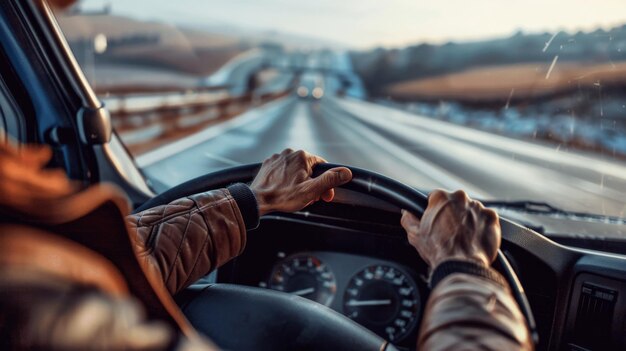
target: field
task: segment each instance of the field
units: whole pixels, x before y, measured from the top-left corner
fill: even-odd
[[[554,142],[557,147],[568,147],[596,152],[615,157],[626,158],[626,62],[620,62],[594,65],[568,62],[561,63],[557,61],[554,66],[543,63],[506,65],[472,69],[456,73],[397,83],[389,86],[386,91],[393,101],[401,102],[401,106],[415,113],[509,136]]]
[[[577,63],[561,63],[557,61],[550,71],[551,64],[539,63],[506,65],[472,69],[461,72],[426,78],[395,83],[387,87],[386,92],[390,97],[402,100],[454,100],[464,102],[514,101],[527,100],[560,94],[581,89],[598,89],[602,86],[620,86],[626,84],[626,62],[621,62],[612,64],[588,65]]]

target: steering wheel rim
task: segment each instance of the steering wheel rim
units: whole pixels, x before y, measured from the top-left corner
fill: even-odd
[[[370,171],[350,166],[353,176],[352,181],[340,187],[363,193],[367,193],[375,197],[381,198],[420,217],[423,213],[428,204],[428,197],[419,191],[383,175]],[[164,192],[147,201],[134,211],[140,212],[146,209],[167,203],[183,197],[213,189],[230,185],[237,182],[251,182],[261,166],[259,162],[225,169],[204,175],[183,183]],[[341,165],[326,163],[315,166],[312,177],[315,177],[332,168],[339,167],[348,167]]]
[[[420,191],[393,179],[374,172],[354,167],[327,163],[316,165],[313,171],[313,178],[332,168],[339,167],[348,167],[352,172],[353,180],[341,187],[378,198],[408,211],[421,218],[428,204],[428,197]],[[240,182],[251,182],[261,167],[261,163],[255,163],[225,169],[204,175],[181,184],[166,191],[149,200],[135,210],[138,212],[159,205],[166,204],[179,198]],[[496,261],[502,269],[505,278],[509,284],[515,299],[524,315],[533,340],[536,344],[538,340],[538,334],[533,314],[523,288],[515,272],[502,251],[498,250]]]

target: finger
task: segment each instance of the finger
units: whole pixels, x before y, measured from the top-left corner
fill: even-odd
[[[401,224],[404,229],[408,232],[418,232],[421,222],[418,218],[408,211],[406,210],[402,210],[401,213],[402,213]]]
[[[485,220],[488,225],[499,225],[499,217],[497,213],[497,212],[492,209],[485,209],[483,208],[481,212],[484,216]]]
[[[470,202],[470,199],[468,195],[465,191],[461,190],[458,190],[456,191],[450,195],[450,199],[451,199],[454,201],[466,204]]]
[[[307,167],[308,165],[309,169],[313,169],[316,165],[326,163],[328,162],[323,158],[319,156],[307,153]]]
[[[335,193],[334,189],[331,189],[329,190],[323,194],[322,193],[321,199],[325,201],[326,202],[331,202],[334,198]]]
[[[488,264],[493,263],[497,255],[497,251],[501,244],[501,232],[499,226],[493,226],[480,239],[480,244],[482,247],[488,262]]]
[[[265,160],[265,162],[270,162],[275,160],[279,158],[280,156],[279,154],[275,153],[270,156],[270,157]]]
[[[449,194],[447,191],[440,189],[434,189],[428,196],[428,203],[429,207],[432,206],[436,205],[438,203],[447,199]]]
[[[479,201],[470,199],[470,206],[473,207],[474,207],[481,211],[485,209],[484,205]]]
[[[313,192],[314,197],[318,197],[325,193],[329,190],[344,184],[348,182],[352,179],[352,173],[348,168],[344,167],[337,167],[326,171],[319,176],[310,180],[310,188]]]

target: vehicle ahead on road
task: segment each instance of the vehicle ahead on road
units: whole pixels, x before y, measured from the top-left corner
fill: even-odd
[[[321,99],[324,95],[324,81],[322,75],[314,73],[309,72],[305,72],[300,76],[296,93],[300,98],[311,98],[317,100]]]
[[[626,228],[623,214],[626,198],[626,171],[620,150],[623,135],[618,115],[623,103],[619,78],[624,41],[620,29],[532,34],[517,33],[504,39],[464,43],[423,44],[402,49],[346,52],[345,48],[290,52],[294,37],[284,35],[280,47],[269,45],[255,32],[250,41],[238,41],[218,30],[206,34],[198,29],[141,21],[147,8],[174,16],[163,1],[136,9],[115,1],[113,8],[124,5],[125,16],[79,7],[54,14],[45,0],[7,0],[0,3],[0,51],[4,64],[0,66],[0,108],[3,132],[24,143],[48,143],[54,150],[53,166],[62,167],[70,177],[86,185],[110,181],[126,191],[136,209],[166,199],[252,179],[260,160],[285,147],[303,148],[326,157],[332,162],[354,166],[355,182],[338,190],[333,203],[318,203],[293,214],[276,213],[263,217],[260,228],[249,233],[246,252],[197,283],[210,283],[231,298],[203,306],[193,287],[176,298],[189,318],[199,325],[214,325],[208,336],[226,349],[287,345],[305,332],[324,332],[323,323],[338,323],[344,327],[309,342],[327,342],[324,349],[334,349],[347,339],[369,344],[387,341],[402,349],[414,349],[427,294],[427,266],[409,245],[399,224],[400,208],[410,207],[419,213],[425,197],[415,189],[428,191],[436,187],[465,188],[501,213],[503,257],[495,266],[513,280],[511,284],[538,337],[538,350],[622,350],[626,348]],[[209,87],[194,91],[195,83],[220,67],[206,68],[203,63],[221,61],[240,80],[277,93],[256,102],[247,95],[223,96],[234,90]],[[321,73],[303,74],[298,86],[295,71],[263,66],[258,47],[245,47],[254,41],[286,63],[293,57]],[[157,148],[151,138],[134,156],[127,152],[139,135],[165,138],[169,142]],[[250,11],[260,18],[264,15],[257,7],[247,12],[224,1],[222,7],[250,22]],[[309,97],[316,88],[324,89],[318,104],[294,97],[304,85]],[[240,312],[259,312],[241,328]],[[113,122],[101,98],[118,107]],[[585,54],[615,61],[589,64]],[[176,103],[145,103],[174,95]],[[536,15],[504,8],[498,14]],[[117,134],[124,135],[143,127],[124,143]],[[401,23],[401,11],[384,23]],[[284,320],[293,321],[294,330],[281,327]],[[366,86],[371,101],[359,100]],[[173,120],[169,135],[158,134]],[[179,139],[183,129],[192,131]],[[345,90],[339,97],[330,92]],[[309,299],[290,298],[288,293]],[[530,307],[525,309],[524,291]],[[231,344],[243,340],[254,344]],[[278,14],[283,9],[267,7]]]

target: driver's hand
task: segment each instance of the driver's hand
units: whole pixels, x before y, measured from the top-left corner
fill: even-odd
[[[323,158],[313,155],[301,150],[297,151],[286,149],[279,154],[275,154],[263,162],[261,169],[252,183],[251,188],[257,199],[260,216],[273,211],[290,212],[297,211],[320,199],[329,202],[334,198],[334,188],[348,182],[352,179],[352,173],[348,168],[342,167],[333,168],[315,178],[311,178],[312,172],[315,165],[326,162]]]
[[[25,206],[32,206],[36,204],[38,199],[52,198],[65,196],[77,190],[76,184],[72,183],[61,169],[49,169],[44,167],[52,157],[52,151],[48,146],[30,145],[14,145],[14,141],[3,141],[0,136],[0,178],[4,181],[0,183],[1,205],[7,202],[12,206],[18,207]]]
[[[401,223],[408,235],[408,241],[415,248],[426,263],[433,269],[446,260],[468,260],[489,266],[495,259],[501,240],[501,232],[498,215],[495,211],[485,208],[480,202],[470,199],[466,193],[460,190],[452,193],[441,190],[435,190],[429,196],[428,206],[423,215],[421,221],[412,214],[403,210]]]

